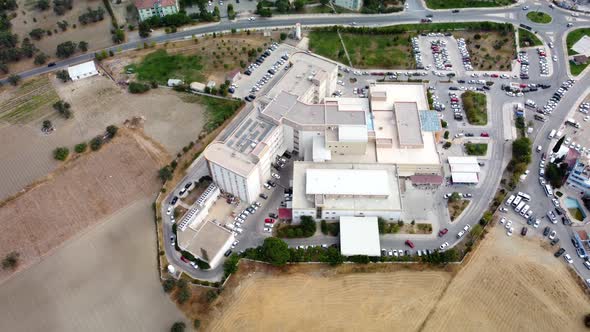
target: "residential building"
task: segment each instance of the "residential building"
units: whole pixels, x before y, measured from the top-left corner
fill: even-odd
[[[576,161],[574,166],[571,170],[567,179],[567,185],[571,186],[577,190],[582,191],[587,195],[590,195],[590,166],[588,163],[584,163],[581,158]]]
[[[162,17],[168,15],[174,14],[179,12],[179,5],[178,0],[135,0],[135,6],[138,11],[140,21],[143,21],[153,16],[158,16]]]
[[[361,0],[334,0],[334,4],[337,6],[345,8],[351,10],[356,11],[360,11],[363,5],[363,1]]]

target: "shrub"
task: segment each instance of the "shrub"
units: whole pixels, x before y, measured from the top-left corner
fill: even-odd
[[[75,53],[77,48],[77,44],[76,43],[71,41],[68,41],[57,45],[56,52],[56,56],[60,58],[67,58],[71,56]]]
[[[451,133],[447,130],[446,132],[445,130],[443,137],[445,138],[443,139],[448,139],[450,134]]]
[[[189,288],[187,287],[183,287],[179,289],[177,296],[177,300],[179,304],[183,304],[190,299],[191,296],[191,292]]]
[[[6,270],[7,269],[16,269],[19,263],[20,254],[17,252],[13,251],[6,255],[4,259],[2,261],[2,268]]]
[[[95,136],[90,142],[90,146],[91,150],[95,151],[99,150],[102,146],[103,144],[103,140],[101,136]]]
[[[68,72],[65,70],[58,70],[56,73],[56,77],[61,80],[61,81],[65,83],[66,82],[71,79]]]
[[[118,127],[114,125],[111,125],[106,128],[106,131],[111,138],[115,137],[117,133],[118,129]]]
[[[166,293],[170,293],[174,288],[176,285],[176,280],[174,279],[167,279],[162,282],[163,289]]]
[[[195,319],[193,325],[195,330],[199,330],[201,323],[202,322],[198,319]]]
[[[150,86],[146,84],[135,82],[131,82],[128,87],[129,92],[135,94],[139,94],[147,92],[150,88]]]
[[[87,149],[87,143],[83,142],[84,143],[80,143],[75,146],[75,152],[78,153],[82,153],[86,151]]]
[[[61,100],[59,100],[52,105],[55,110],[63,117],[67,119],[71,118],[73,114],[71,110],[71,105],[68,103]]]
[[[54,158],[57,160],[63,161],[66,160],[69,154],[69,149],[66,147],[59,147],[55,149],[53,153],[54,154]]]
[[[171,330],[171,332],[184,332],[186,327],[185,323],[183,322],[176,322],[172,325]]]
[[[171,166],[166,166],[162,168],[161,168],[158,173],[159,178],[164,182],[172,179],[173,175],[172,170],[170,167]]]

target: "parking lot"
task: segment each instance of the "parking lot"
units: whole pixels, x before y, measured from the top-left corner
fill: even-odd
[[[235,84],[233,97],[243,98],[251,94],[258,95],[264,91],[281,77],[284,70],[289,62],[281,58],[287,54],[291,54],[296,50],[292,47],[285,44],[272,44],[277,45],[264,51],[268,51],[268,56],[259,55],[257,59],[258,63],[255,62],[248,64],[241,77]],[[268,73],[271,69],[275,74]],[[276,64],[277,66],[273,69]]]
[[[434,75],[441,77],[445,77],[448,71],[458,72],[462,73],[466,70],[471,70],[469,66],[465,67],[462,54],[468,54],[466,47],[459,47],[458,42],[454,37],[439,33],[429,33],[413,38],[412,42],[416,58],[417,66],[421,63],[423,68],[427,70],[431,70]],[[418,46],[420,52],[416,52],[416,46]],[[465,63],[471,63],[466,60]]]

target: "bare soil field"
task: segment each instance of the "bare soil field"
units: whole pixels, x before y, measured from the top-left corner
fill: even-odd
[[[590,312],[590,300],[573,278],[562,259],[555,259],[550,252],[541,248],[538,239],[524,239],[519,236],[507,237],[501,227],[494,227],[470,261],[455,277],[425,325],[424,331],[519,331],[580,331],[587,330],[583,324],[583,316]]]
[[[19,144],[3,144],[0,150],[0,200],[14,194],[32,182],[52,171],[59,165],[53,158],[52,150],[60,146],[68,146],[72,152],[74,144],[86,141],[103,132],[106,126],[113,124],[120,126],[126,120],[136,116],[145,118],[144,129],[146,134],[163,145],[173,155],[192,140],[196,140],[205,122],[205,108],[199,104],[185,102],[180,98],[178,93],[168,89],[157,89],[140,96],[128,93],[106,77],[97,76],[74,82],[63,83],[51,77],[50,89],[45,86],[31,93],[27,87],[34,85],[27,82],[17,89],[7,88],[0,93],[0,142],[19,142]],[[63,100],[71,103],[74,116],[71,120],[63,120],[51,107],[52,101],[44,102],[56,93]],[[48,135],[43,134],[40,129],[43,119],[50,119],[56,127],[56,131]],[[23,103],[15,103],[18,99]]]
[[[388,264],[344,265],[334,269],[321,265],[288,266],[282,269],[275,269],[263,264],[241,262],[238,274],[230,279],[222,295],[208,314],[193,308],[182,308],[191,316],[209,316],[204,321],[208,331],[256,331],[269,330],[292,331],[298,330],[321,331],[331,330],[346,331],[519,331],[583,331],[583,316],[590,311],[590,300],[563,262],[554,258],[550,252],[540,247],[539,239],[524,239],[518,236],[507,237],[502,230],[493,229],[466,265],[456,271],[431,270],[420,265],[399,266]]]
[[[515,59],[516,55],[515,42],[515,34],[506,34],[504,37],[500,32],[494,31],[488,31],[479,33],[464,31],[454,31],[452,35],[456,38],[463,38],[466,40],[472,63],[475,70],[511,70],[511,61]],[[476,36],[481,36],[481,39],[476,39]]]
[[[98,0],[77,0],[73,2],[74,7],[63,15],[59,16],[53,11],[53,1],[50,1],[51,6],[48,10],[40,11],[33,6],[37,1],[29,0],[17,0],[19,8],[16,12],[16,17],[11,20],[12,26],[12,32],[18,35],[20,41],[24,38],[30,38],[29,34],[33,29],[40,28],[46,30],[51,30],[52,35],[46,34],[41,40],[37,41],[32,39],[32,43],[44,53],[55,59],[56,45],[68,41],[75,41],[73,42],[86,41],[89,43],[89,50],[104,48],[112,45],[112,41],[110,32],[111,24],[111,18],[105,8],[102,1]],[[78,17],[82,14],[86,12],[89,7],[96,10],[99,6],[105,9],[104,19],[99,22],[83,25],[78,21]],[[14,72],[29,69],[35,66],[31,60],[10,64],[10,69]],[[58,26],[57,21],[68,21],[69,26],[66,31],[62,31]]]
[[[8,252],[15,251],[21,254],[20,269],[26,268],[51,253],[69,239],[118,210],[139,199],[150,196],[159,189],[160,183],[156,172],[170,157],[150,141],[135,133],[121,128],[120,135],[97,152],[89,152],[85,155],[70,162],[59,169],[46,180],[22,195],[5,203],[0,209],[0,257],[4,257]],[[4,280],[14,273],[2,269],[0,273],[0,280]]]
[[[154,198],[144,196],[103,221],[87,233],[76,237],[38,264],[0,285],[0,319],[3,331],[46,331],[51,332],[98,331],[168,331],[173,322],[183,320],[183,315],[163,292],[158,276],[152,204]]]

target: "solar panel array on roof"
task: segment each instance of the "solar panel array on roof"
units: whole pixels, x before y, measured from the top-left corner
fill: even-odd
[[[419,111],[421,126],[422,131],[427,132],[434,132],[439,131],[442,129],[440,120],[437,113],[435,111],[431,111],[423,110],[424,111]]]

